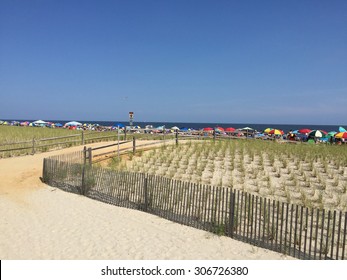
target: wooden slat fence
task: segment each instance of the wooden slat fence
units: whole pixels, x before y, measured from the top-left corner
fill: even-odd
[[[120,172],[94,167],[90,164],[84,152],[61,156],[44,158],[43,179],[47,184],[71,192],[84,195],[93,199],[115,205],[144,211],[178,223],[226,236],[301,259],[346,259],[347,212],[335,211],[320,209],[311,209],[301,206],[272,200],[229,188],[203,185],[180,181],[157,176],[140,173]]]

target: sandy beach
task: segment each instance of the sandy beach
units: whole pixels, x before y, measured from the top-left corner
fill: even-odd
[[[224,260],[228,259],[249,260],[259,259],[266,260],[284,260],[293,258],[231,239],[227,237],[222,237],[203,231],[174,223],[158,217],[138,211],[113,206],[59,190],[43,184],[40,180],[43,158],[48,156],[81,150],[82,146],[29,156],[4,159],[0,159],[0,210],[1,214],[0,231],[0,259],[11,259],[57,260],[63,259],[92,260],[114,259],[133,260],[151,260],[155,259],[170,260],[201,260],[205,259]],[[93,144],[97,146],[103,143]]]

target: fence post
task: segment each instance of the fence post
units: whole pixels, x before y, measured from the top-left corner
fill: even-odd
[[[178,145],[178,129],[176,129],[176,137],[175,135],[176,139],[176,145]]]
[[[35,152],[35,138],[33,138],[32,141],[32,153],[34,156]]]
[[[92,148],[88,148],[88,154],[89,164],[91,167],[92,163]]]
[[[126,141],[127,137],[127,130],[125,127],[124,132],[124,141]]]
[[[214,127],[213,132],[213,139],[215,142],[216,138],[216,131]]]
[[[136,152],[136,140],[134,136],[133,138],[133,152],[134,156]]]
[[[147,212],[148,210],[148,178],[145,174],[144,183],[144,211]]]
[[[81,193],[79,194],[84,195],[85,193],[85,176],[86,162],[87,154],[87,150],[86,146],[84,146],[83,153],[83,159],[82,174],[81,191]]]
[[[229,215],[229,235],[232,239],[234,235],[234,222],[235,204],[235,190],[231,190],[230,195]]]
[[[85,143],[84,134],[84,130],[82,130],[81,139],[82,137],[81,141],[83,146]]]

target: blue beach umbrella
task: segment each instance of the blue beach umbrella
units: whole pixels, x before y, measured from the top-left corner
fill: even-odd
[[[340,126],[339,128],[339,132],[347,132],[347,130],[344,128]]]
[[[124,128],[125,126],[125,125],[121,123],[118,123],[114,125],[114,127],[118,127],[119,125],[119,128]]]

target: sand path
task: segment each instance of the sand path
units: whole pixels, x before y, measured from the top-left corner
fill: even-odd
[[[43,157],[81,150],[80,146],[66,149],[28,156],[4,159],[0,159],[0,259],[81,259],[92,259],[96,260],[111,259],[139,260],[144,259],[182,260],[189,259],[224,259],[292,259],[291,257],[256,247],[225,237],[221,237],[196,229],[174,223],[152,215],[137,211],[113,206],[59,190],[45,185],[41,181]],[[99,143],[90,146],[99,146],[103,144]]]

